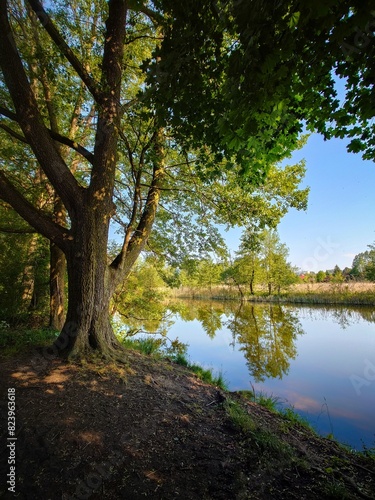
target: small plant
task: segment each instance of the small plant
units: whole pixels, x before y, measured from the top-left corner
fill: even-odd
[[[230,419],[236,428],[242,432],[246,433],[255,431],[256,426],[253,420],[249,414],[242,408],[240,404],[232,400],[227,399],[224,404],[225,409]]]
[[[1,331],[6,330],[10,328],[10,326],[8,322],[4,320],[0,320],[0,332],[3,332]]]
[[[326,498],[334,500],[335,499],[340,500],[344,500],[350,498],[347,491],[345,487],[341,482],[334,481],[332,482],[326,486],[325,490]]]
[[[188,367],[189,363],[185,355],[183,354],[179,354],[172,360],[177,364],[186,367]]]
[[[161,348],[164,343],[164,339],[159,339],[161,338],[156,339],[151,337],[143,337],[135,339],[130,339],[127,337],[123,337],[122,342],[123,346],[132,349],[134,349],[144,354],[149,355],[161,354]]]
[[[170,343],[169,347],[166,348],[164,352],[171,360],[177,362],[177,359],[181,359],[185,357],[186,357],[187,354],[188,344],[179,341],[178,337],[177,339],[171,340],[167,339]],[[182,364],[184,363],[180,363],[178,364]],[[188,365],[183,365],[186,366]]]
[[[15,329],[8,326],[0,331],[0,339],[1,355],[5,357],[9,357],[26,350],[30,348],[30,346],[42,346],[51,345],[56,339],[58,332],[50,328],[28,329]]]
[[[253,391],[241,391],[241,393],[245,398],[258,404],[262,406],[275,413],[279,412],[278,411],[278,406],[280,402],[280,398],[272,394],[268,395],[263,392],[256,392],[253,388]]]
[[[221,370],[215,380],[215,385],[222,389],[223,390],[227,390],[228,388],[227,384],[223,375],[222,371]]]
[[[150,337],[143,337],[135,339],[125,336],[120,339],[123,346],[130,349],[134,349],[144,354],[169,359],[178,364],[184,366],[197,375],[197,377],[207,383],[217,386],[226,391],[227,387],[222,373],[220,372],[218,376],[214,377],[211,370],[205,369],[201,366],[197,364],[190,364],[186,356],[188,345],[181,342],[177,339],[171,342],[169,347],[166,347],[166,342],[170,339],[162,338],[157,339]]]
[[[360,453],[365,456],[365,457],[370,458],[374,461],[375,461],[375,445],[374,447],[370,447],[366,446],[362,441],[362,445],[363,449]]]
[[[299,414],[291,407],[287,407],[280,411],[280,414],[289,422],[294,425],[297,424],[309,429],[312,430],[312,428],[310,424],[307,419],[303,417]]]
[[[278,461],[286,459],[290,460],[292,456],[292,451],[289,445],[281,441],[277,435],[256,425],[252,418],[240,404],[231,400],[227,399],[224,405],[227,413],[230,419],[236,428],[242,432],[250,439],[251,443],[250,448],[257,451],[258,456],[262,456],[263,459],[267,457],[275,457]]]
[[[224,390],[228,389],[227,388],[226,383],[223,376],[221,371],[217,377],[214,377],[211,370],[205,369],[201,366],[197,364],[192,364],[188,363],[187,368],[195,374],[199,379],[209,384],[214,385]]]

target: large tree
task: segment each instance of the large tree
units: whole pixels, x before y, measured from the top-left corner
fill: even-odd
[[[340,47],[360,30],[369,38],[372,19],[368,2],[327,1],[303,2],[230,1],[226,2],[156,0],[152,2],[116,0],[48,2],[46,9],[39,0],[0,0],[0,65],[2,72],[0,87],[2,130],[16,141],[14,153],[8,151],[0,157],[0,197],[66,255],[69,299],[66,321],[55,346],[72,355],[82,355],[95,349],[114,357],[119,349],[109,321],[109,302],[117,286],[125,279],[150,237],[160,199],[166,200],[159,213],[166,230],[173,233],[174,214],[169,207],[180,208],[182,198],[188,200],[187,209],[196,210],[196,223],[208,228],[207,214],[216,214],[217,220],[237,223],[242,217],[225,194],[226,186],[234,201],[245,199],[242,220],[269,218],[275,222],[289,206],[303,207],[306,193],[298,192],[292,173],[272,167],[295,147],[303,118],[327,135],[348,134],[356,137],[356,148],[373,155],[373,139],[370,109],[374,46],[370,43],[349,53]],[[25,166],[22,156],[35,158],[44,177],[47,192],[53,193],[55,210],[38,204],[32,194],[19,188]],[[108,260],[107,245],[111,219],[122,224],[124,243],[115,258]],[[348,80],[347,100],[340,106],[334,91],[333,69]],[[276,173],[286,176],[290,189],[283,191]],[[361,121],[361,138],[354,124]]]

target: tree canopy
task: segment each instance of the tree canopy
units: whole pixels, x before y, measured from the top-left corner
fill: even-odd
[[[305,208],[307,191],[298,188],[305,169],[303,165],[281,167],[278,163],[299,144],[303,121],[329,138],[334,135],[352,137],[350,149],[374,158],[373,117],[374,50],[372,40],[374,16],[368,1],[239,1],[155,0],[147,3],[140,0],[50,1],[44,5],[38,0],[0,0],[0,137],[0,197],[30,225],[62,251],[67,259],[69,305],[65,326],[56,344],[58,348],[79,354],[96,348],[107,354],[118,348],[108,318],[110,298],[129,273],[146,244],[176,260],[183,245],[207,252],[219,242],[213,223],[274,226],[290,207]],[[114,220],[122,229],[123,243],[115,256],[108,254],[109,226]],[[346,96],[337,98],[334,74],[346,81]]]

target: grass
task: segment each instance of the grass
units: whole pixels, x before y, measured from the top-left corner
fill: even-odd
[[[150,337],[143,337],[138,339],[130,339],[126,338],[121,341],[122,345],[126,348],[134,349],[146,355],[161,355],[161,349],[163,345],[163,339],[157,339]]]
[[[344,484],[333,479],[332,483],[327,484],[325,488],[325,490],[326,498],[334,500],[336,499],[339,500],[345,500],[351,498]]]
[[[217,377],[213,376],[212,370],[205,369],[199,365],[195,364],[188,363],[186,366],[189,370],[196,374],[198,378],[205,382],[216,386],[224,390],[228,389],[227,388],[226,383],[223,376],[221,372],[219,373]]]
[[[174,340],[168,348],[165,341],[168,340],[163,338],[143,337],[137,339],[125,338],[127,337],[121,339],[121,343],[127,348],[134,349],[146,355],[168,359],[180,365],[185,367],[196,375],[201,380],[205,382],[216,386],[224,390],[227,389],[226,383],[221,372],[215,377],[213,374],[212,370],[206,369],[199,365],[190,363],[186,357],[187,345],[175,340]]]
[[[249,464],[256,464],[258,468],[271,474],[276,470],[286,471],[287,475],[296,473],[298,478],[315,467],[314,461],[308,456],[301,456],[300,449],[288,443],[283,437],[283,425],[279,427],[281,433],[263,428],[263,424],[257,423],[241,404],[228,398],[223,404],[227,414],[233,426],[243,434],[243,445]],[[316,496],[320,498],[341,499],[353,498],[345,483],[346,478],[345,473],[341,474],[342,464],[341,458],[332,456],[329,467],[322,468],[320,480],[314,486],[320,490],[322,496]],[[252,401],[255,395],[256,402],[267,408],[280,414],[288,423],[292,430],[297,425],[302,425],[316,434],[307,422],[295,412],[293,408],[288,408],[281,410],[277,410],[278,398],[270,397],[264,394],[256,394],[248,390],[244,396]],[[353,483],[353,487],[360,493],[360,489]]]
[[[300,425],[311,430],[315,432],[313,428],[306,418],[303,417],[294,410],[294,408],[288,407],[283,409],[279,412],[286,421],[291,424],[292,427],[296,425]]]
[[[267,395],[266,393],[261,391],[257,392],[253,388],[253,391],[239,391],[245,398],[258,404],[262,406],[275,413],[278,413],[279,411],[278,407],[280,403],[280,398],[271,394],[272,395]]]
[[[300,425],[311,430],[315,432],[308,420],[295,411],[293,407],[280,408],[282,402],[278,396],[274,396],[273,394],[269,395],[266,393],[261,391],[257,392],[253,389],[252,391],[239,391],[245,398],[258,404],[266,408],[270,411],[277,414],[281,415],[287,424],[287,427],[292,427],[296,425]]]
[[[50,328],[40,328],[36,329],[26,328],[19,328],[15,329],[10,327],[9,325],[2,321],[0,324],[0,343],[1,355],[4,357],[11,357],[15,355],[28,350],[32,346],[40,346],[51,345],[58,335],[58,332]]]
[[[258,455],[265,459],[270,456],[277,458],[277,461],[282,461],[291,458],[292,454],[290,446],[282,441],[276,434],[267,430],[263,429],[256,424],[253,419],[239,403],[227,398],[224,404],[225,409],[230,420],[236,429],[243,433],[251,442],[251,449],[256,451]]]
[[[253,302],[273,302],[307,304],[335,304],[358,305],[375,305],[375,283],[365,282],[346,282],[342,283],[300,283],[293,285],[288,289],[283,291],[279,294],[268,295],[266,289],[256,289],[256,295],[250,295],[248,291],[248,287],[243,286],[242,289],[245,300]],[[209,288],[207,287],[184,287],[169,293],[176,298],[205,299],[210,300],[237,300],[241,299],[238,288],[228,285],[220,285]]]

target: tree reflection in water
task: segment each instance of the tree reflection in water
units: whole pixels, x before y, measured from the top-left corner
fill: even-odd
[[[250,374],[256,382],[264,381],[268,377],[279,378],[288,373],[290,360],[295,358],[297,353],[295,340],[298,336],[304,333],[296,312],[284,306],[269,304],[243,304],[227,322],[227,327],[232,333],[234,342],[240,343],[239,350],[243,351],[246,359]]]
[[[305,333],[299,320],[304,318],[317,319],[326,319],[338,323],[342,329],[363,319],[369,322],[375,322],[375,314],[374,309],[337,306],[313,307],[272,304],[266,303],[239,303],[231,301],[215,301],[183,300],[179,299],[162,303],[150,301],[147,312],[136,311],[136,316],[126,318],[124,322],[133,331],[141,331],[159,335],[166,337],[170,328],[179,320],[186,322],[199,321],[204,331],[212,340],[220,330],[229,330],[232,335],[232,346],[243,352],[251,376],[255,382],[262,382],[267,378],[281,378],[288,373],[291,360],[295,359],[297,354],[296,341],[299,336]]]

